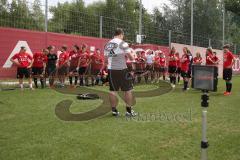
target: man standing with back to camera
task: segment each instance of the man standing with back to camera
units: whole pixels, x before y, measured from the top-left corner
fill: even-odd
[[[128,44],[127,43],[123,41],[124,35],[123,29],[117,28],[114,34],[114,38],[107,43],[104,48],[104,50],[105,62],[108,63],[109,82],[110,90],[109,97],[112,110],[112,115],[114,116],[118,116],[119,114],[117,107],[118,100],[117,97],[116,92],[120,90],[124,92],[124,100],[126,104],[126,116],[134,116],[138,115],[132,110],[132,107],[134,99],[132,92],[133,87],[132,80],[130,77],[130,73],[127,70],[126,60],[126,56],[130,59],[128,60],[132,60],[134,59],[132,55],[131,56],[131,51]]]

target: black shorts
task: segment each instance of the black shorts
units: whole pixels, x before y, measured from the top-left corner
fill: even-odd
[[[172,74],[177,73],[177,67],[173,66],[169,66],[168,71],[171,75]]]
[[[73,73],[77,73],[78,71],[77,72],[77,67],[75,66],[70,66],[69,68],[69,72]]]
[[[232,79],[232,68],[225,68],[223,71],[223,79],[227,81],[233,80]]]
[[[133,64],[131,63],[126,65],[128,66],[127,67],[129,72],[133,71]]]
[[[181,67],[178,67],[177,69],[177,73],[180,74],[181,74]]]
[[[60,66],[62,67],[59,67],[58,71],[58,75],[61,76],[65,76],[69,73],[68,72],[69,67],[65,66]]]
[[[127,69],[123,69],[125,70],[108,70],[109,76],[109,81],[110,91],[119,91],[121,88],[121,91],[129,91],[133,89],[132,78],[133,78],[130,73],[129,73]]]
[[[190,69],[187,74],[188,74],[188,78],[192,78],[192,71]]]
[[[32,75],[34,76],[38,75],[42,75],[43,73],[43,67],[38,68],[40,67],[32,67]]]
[[[146,66],[146,70],[149,71],[153,71],[153,65],[147,64]]]
[[[164,67],[160,67],[159,70],[160,73],[165,73],[166,72],[166,68]]]
[[[55,76],[56,72],[56,66],[49,66],[46,68],[46,72],[48,76]]]
[[[85,75],[87,67],[80,67],[78,73],[79,71],[79,75]]]
[[[91,71],[91,75],[92,75],[96,76],[100,74],[100,69],[93,69],[92,67]]]
[[[181,76],[184,78],[189,78],[189,73],[184,71],[181,71]]]
[[[28,78],[32,77],[31,76],[30,72],[31,73],[30,69],[26,68],[17,68],[17,78],[20,79],[25,78],[23,77]]]

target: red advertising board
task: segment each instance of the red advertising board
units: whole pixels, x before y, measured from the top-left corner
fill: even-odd
[[[75,44],[81,45],[82,44],[86,44],[90,47],[98,48],[102,50],[105,44],[109,39],[96,38],[92,37],[88,37],[72,35],[65,34],[53,33],[47,32],[49,33],[33,31],[19,29],[7,28],[0,27],[0,78],[14,78],[16,74],[16,69],[9,60],[13,55],[13,54],[17,53],[22,45],[26,47],[28,52],[31,54],[35,52],[39,51],[49,45],[54,45],[58,49],[63,45],[71,46]],[[168,53],[168,47],[166,47],[155,45],[148,44],[144,45],[135,46],[138,48],[155,50],[160,49],[164,52]]]

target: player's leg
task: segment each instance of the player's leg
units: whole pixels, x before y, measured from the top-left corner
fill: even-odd
[[[37,79],[38,73],[37,72],[37,68],[35,67],[32,68],[32,73],[34,82],[35,88],[38,88]]]
[[[25,78],[27,78],[29,83],[29,87],[32,91],[33,89],[32,82],[31,69],[26,69],[28,68],[24,69],[24,74]]]
[[[224,72],[223,77],[226,83],[226,92],[224,92],[224,95],[230,95],[232,90],[232,69],[224,69]]]
[[[188,73],[187,73],[183,71],[182,70],[181,76],[182,74],[184,86],[183,87],[183,91],[186,91],[188,87]]]
[[[40,78],[41,88],[43,89],[45,85],[44,80],[44,71],[43,67],[41,68],[39,68],[39,73],[38,73]]]
[[[25,89],[24,88],[23,83],[23,78],[24,76],[22,72],[22,68],[17,68],[17,77],[19,81],[19,85],[21,90]]]

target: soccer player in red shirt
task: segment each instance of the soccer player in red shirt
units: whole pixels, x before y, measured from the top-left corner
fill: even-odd
[[[100,81],[100,73],[104,66],[104,55],[102,54],[101,53],[100,49],[96,49],[96,51],[91,57],[91,69],[92,81],[92,85],[94,85],[94,81],[96,81],[95,84],[98,85]]]
[[[224,93],[225,96],[227,96],[231,94],[232,86],[232,81],[231,83],[232,77],[232,67],[234,63],[235,59],[233,54],[232,53],[229,49],[230,49],[230,45],[225,45],[223,48],[224,52],[224,56],[223,69],[223,79],[225,80],[226,84],[226,91]]]
[[[170,78],[170,82],[173,88],[175,88],[176,82],[177,65],[178,57],[176,55],[176,50],[173,46],[172,48],[169,55],[169,59],[168,70]]]
[[[69,76],[70,86],[73,87],[73,77],[75,77],[75,79],[74,83],[75,87],[76,87],[78,80],[78,72],[77,70],[79,57],[80,55],[80,49],[78,45],[74,45],[73,48],[73,49],[74,50],[70,51],[69,56],[70,65],[69,70]]]
[[[180,61],[181,61],[181,76],[183,77],[184,85],[183,91],[186,91],[188,87],[189,75],[189,69],[190,59],[188,54],[188,50],[185,46],[183,49],[183,54]]]
[[[31,65],[32,67],[33,60],[32,56],[28,53],[26,52],[26,48],[23,46],[22,46],[19,53],[15,54],[11,59],[11,62],[16,65],[17,65],[17,77],[19,80],[19,84],[22,91],[23,89],[23,77],[28,78],[30,90],[31,88],[33,91],[32,82],[30,71]]]
[[[154,63],[153,67],[154,77],[155,83],[158,83],[159,81],[160,75],[159,74],[160,66],[159,61],[160,63],[160,58],[159,54],[160,54],[158,50],[155,54],[154,61],[153,59]]]
[[[44,88],[44,77],[46,65],[47,59],[48,50],[44,48],[42,52],[36,52],[33,56],[32,73],[34,81],[35,87],[38,88],[38,83],[37,85],[38,81],[37,83],[38,78],[40,78],[41,88]]]
[[[160,68],[159,71],[160,77],[163,76],[163,80],[167,79],[165,78],[166,76],[166,58],[163,52],[160,52],[160,56],[159,63]]]
[[[67,52],[67,48],[66,46],[62,46],[61,48],[61,52],[59,56],[59,58],[57,64],[58,74],[59,80],[61,84],[61,87],[64,87],[65,85],[65,79],[68,73],[69,63],[69,53]]]
[[[202,63],[202,58],[200,53],[198,51],[196,54],[196,57],[194,57],[193,62],[195,65],[201,65]]]
[[[83,80],[84,78],[85,80],[85,85],[89,86],[88,85],[88,76],[86,75],[89,69],[90,64],[91,62],[91,58],[89,52],[87,52],[87,45],[83,44],[81,48],[81,52],[79,56],[78,65],[78,70],[80,78],[80,86],[83,86],[84,85]]]
[[[176,53],[177,61],[177,69],[176,76],[178,81],[178,85],[180,83],[181,69],[181,67],[180,56],[178,52]]]
[[[212,50],[213,49],[209,47],[206,51],[206,65],[217,65],[218,62],[217,62],[214,54]]]
[[[137,78],[137,82],[140,83],[141,81],[142,74],[145,72],[146,64],[146,60],[145,53],[143,50],[142,52],[139,52],[137,53],[137,57],[135,59],[135,65],[136,69],[135,74]]]

